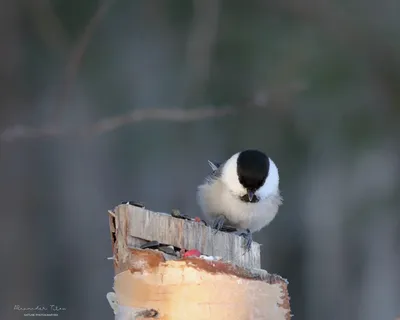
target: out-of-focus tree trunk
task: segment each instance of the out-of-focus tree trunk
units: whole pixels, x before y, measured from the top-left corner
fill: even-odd
[[[361,277],[361,282],[359,291],[360,297],[360,302],[357,309],[358,313],[357,319],[373,320],[376,319],[394,319],[400,313],[400,308],[398,298],[400,294],[399,285],[400,279],[397,261],[396,251],[398,252],[395,241],[398,229],[395,216],[399,212],[388,212],[383,208],[378,212],[374,212],[376,217],[369,222],[364,234],[365,258],[365,266],[362,270]]]
[[[4,304],[0,311],[0,319],[13,319],[20,316],[14,309],[14,305],[29,305],[33,300],[33,289],[37,280],[35,276],[35,265],[33,257],[37,249],[32,238],[34,234],[31,223],[33,218],[29,211],[34,202],[34,196],[30,191],[35,188],[30,178],[31,174],[29,166],[29,146],[23,143],[8,144],[0,142],[0,199],[2,214],[2,221],[0,230],[1,254],[1,261],[0,272],[3,278],[2,300]],[[23,59],[23,49],[20,29],[21,25],[21,14],[19,8],[18,1],[0,1],[0,134],[8,126],[14,124],[22,119],[27,120],[25,113],[30,111],[24,96],[22,67]]]
[[[63,245],[61,249],[63,253],[60,258],[68,268],[63,280],[68,292],[68,298],[61,301],[68,301],[69,317],[75,317],[75,313],[86,319],[93,317],[93,311],[103,314],[109,311],[105,304],[99,303],[104,299],[107,286],[102,275],[111,273],[109,261],[104,253],[104,248],[108,248],[107,238],[103,237],[100,242],[94,237],[87,237],[86,228],[91,228],[90,234],[102,233],[106,229],[107,225],[99,213],[114,204],[107,202],[106,188],[108,187],[106,170],[114,164],[109,162],[107,140],[103,143],[77,139],[67,139],[60,141],[56,158],[57,166],[57,175],[58,187],[60,191],[60,199],[58,216],[54,221],[58,234],[59,241]],[[68,116],[72,124],[76,121],[83,121],[89,123],[93,121],[93,115],[89,110],[90,102],[81,96],[79,99],[71,99],[71,102],[79,106]],[[95,273],[92,264],[95,260],[96,264]],[[88,296],[87,292],[93,293]]]
[[[306,319],[318,319],[323,318],[327,320],[348,319],[345,315],[345,308],[337,309],[337,305],[342,305],[343,300],[336,294],[343,291],[343,297],[346,296],[343,274],[345,270],[344,262],[343,241],[343,223],[345,207],[343,201],[343,185],[346,180],[346,169],[339,155],[327,154],[327,150],[317,143],[314,155],[325,153],[326,156],[321,156],[320,161],[312,161],[312,165],[307,169],[308,175],[304,180],[306,184],[304,196],[305,200],[304,217],[306,248],[306,269],[305,279],[307,300],[310,303],[306,305]]]

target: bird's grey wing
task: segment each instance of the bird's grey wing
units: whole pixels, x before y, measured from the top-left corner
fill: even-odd
[[[209,164],[213,171],[215,171],[220,167],[222,163],[220,162],[215,162],[208,160],[208,164]]]
[[[226,162],[221,162],[219,163],[208,161],[210,165],[212,168],[213,172],[207,177],[207,181],[209,182],[213,182],[214,180],[219,178],[221,176],[223,167],[225,163]]]

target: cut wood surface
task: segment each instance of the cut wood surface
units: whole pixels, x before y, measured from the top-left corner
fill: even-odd
[[[250,251],[246,251],[243,245],[243,238],[231,233],[217,232],[209,227],[200,222],[186,220],[173,217],[169,214],[155,212],[142,208],[130,205],[120,205],[115,208],[115,213],[119,216],[124,216],[127,222],[127,246],[132,248],[143,242],[137,241],[137,239],[152,241],[157,241],[161,243],[172,245],[179,248],[190,249],[196,249],[205,255],[221,257],[225,261],[229,261],[240,266],[251,268],[260,268],[260,245],[253,241]]]
[[[214,234],[212,230],[199,222],[188,221],[129,205],[120,205],[110,212],[110,226],[115,274],[114,283],[114,293],[109,293],[107,297],[118,320],[154,318],[168,320],[187,320],[224,319],[241,320],[249,319],[258,320],[286,320],[291,318],[287,281],[279,276],[270,274],[266,271],[259,268],[260,259],[259,244],[254,243],[249,254],[243,251],[241,237],[221,232]],[[179,248],[199,250],[204,257],[187,257],[170,255],[158,250],[141,249],[134,246],[153,240]],[[220,256],[222,260],[210,260],[207,255]],[[243,257],[235,257],[239,253]]]

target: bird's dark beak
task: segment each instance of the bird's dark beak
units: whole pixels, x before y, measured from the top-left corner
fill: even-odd
[[[249,201],[251,202],[254,196],[254,192],[253,192],[249,190],[247,190],[247,193]]]

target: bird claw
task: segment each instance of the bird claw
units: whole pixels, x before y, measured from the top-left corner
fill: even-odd
[[[250,229],[237,229],[237,231],[235,233],[236,235],[241,236],[245,239],[244,247],[246,251],[250,251],[253,240],[252,239],[252,233],[248,230]]]
[[[226,221],[227,221],[224,215],[220,215],[213,221],[212,225],[213,233],[215,234],[222,229],[223,226]]]

